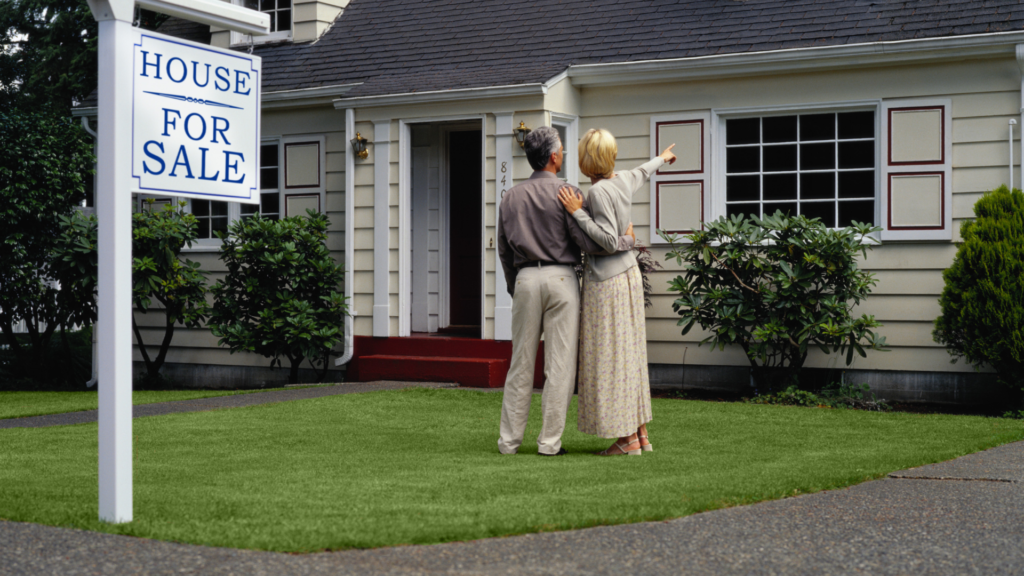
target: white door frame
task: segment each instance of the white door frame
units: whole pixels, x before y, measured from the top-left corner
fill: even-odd
[[[483,196],[486,189],[486,114],[477,114],[406,119],[399,119],[399,204],[398,208],[399,280],[398,306],[399,310],[399,337],[411,336],[411,238],[410,229],[412,213],[411,192],[411,124],[459,122],[479,122],[482,137],[481,156],[481,219],[480,242],[484,247],[486,232],[486,202]],[[452,130],[441,125],[439,132],[443,140],[441,153],[440,178],[441,276],[439,287],[439,329],[449,325],[448,297],[449,225],[447,218],[449,192],[447,171],[448,159],[447,133]],[[480,323],[482,336],[485,320],[486,296],[485,292],[486,270],[486,249],[481,248],[481,276],[480,280],[481,298]]]

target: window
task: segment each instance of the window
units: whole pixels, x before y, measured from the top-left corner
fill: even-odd
[[[243,5],[246,8],[263,12],[270,16],[270,32],[291,31],[292,11],[291,0],[244,0]]]
[[[578,185],[578,165],[577,158],[578,140],[577,136],[578,126],[578,119],[574,116],[552,113],[551,125],[556,129],[563,146],[563,164],[556,176],[572,185]]]
[[[261,145],[260,160],[260,202],[259,206],[252,204],[241,204],[241,214],[244,219],[259,211],[264,218],[275,220],[279,219],[280,213],[279,176],[280,172],[278,148],[278,143],[266,143]]]
[[[200,200],[193,199],[190,203],[191,205],[191,212],[196,219],[198,224],[198,232],[197,237],[200,239],[218,239],[216,232],[227,232],[229,219],[228,210],[229,206],[227,202],[220,201]]]
[[[256,44],[285,41],[292,38],[292,0],[229,0],[234,4],[266,13],[270,18],[270,32],[265,35],[251,35],[234,31],[230,32],[230,45],[235,46],[243,46],[251,43]]]
[[[725,203],[727,215],[742,214],[769,215],[778,210],[794,215],[800,214],[819,219],[829,227],[845,227],[853,221],[875,223],[876,173],[875,111],[859,111],[729,119],[725,121]]]

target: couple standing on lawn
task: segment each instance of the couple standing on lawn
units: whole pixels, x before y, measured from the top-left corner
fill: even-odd
[[[585,433],[618,440],[599,455],[636,455],[652,450],[645,425],[652,419],[647,360],[642,277],[633,250],[635,237],[630,219],[632,195],[664,164],[676,161],[670,145],[661,155],[631,171],[613,172],[618,149],[613,135],[606,130],[589,130],[579,143],[579,166],[592,183],[586,201],[578,189],[565,185],[556,175],[563,163],[563,145],[555,128],[541,127],[527,134],[524,147],[529,164],[535,171],[529,179],[509,189],[501,200],[498,226],[498,253],[512,299],[512,358],[504,390],[498,446],[502,454],[515,454],[522,442],[530,408],[538,343],[543,333],[545,382],[542,397],[543,424],[538,440],[538,455],[562,456],[561,438],[579,367],[578,429]],[[586,255],[580,311],[580,285],[573,267],[581,264],[581,249]]]

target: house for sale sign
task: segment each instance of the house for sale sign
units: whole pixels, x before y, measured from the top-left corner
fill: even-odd
[[[260,85],[261,59],[256,56],[194,43],[136,28],[133,59],[132,160],[133,192],[250,203],[259,203],[258,184],[260,129]]]

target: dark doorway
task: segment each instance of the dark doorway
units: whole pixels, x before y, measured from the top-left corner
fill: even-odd
[[[449,326],[445,331],[480,337],[482,273],[481,267],[482,249],[482,189],[482,155],[481,130],[449,131],[448,154],[449,214],[448,222],[450,243],[449,278]]]

